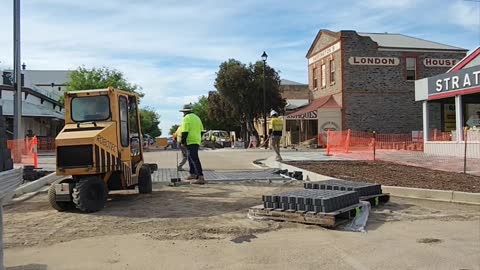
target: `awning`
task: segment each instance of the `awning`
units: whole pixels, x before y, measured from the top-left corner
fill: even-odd
[[[29,102],[22,101],[22,117],[34,117],[55,118],[64,120],[64,114],[49,108],[48,106],[29,103]],[[3,113],[4,116],[13,116],[14,111],[13,100],[1,100],[0,105],[2,105]]]
[[[286,119],[318,119],[318,111],[316,111],[320,108],[340,108],[340,107],[331,94],[330,96],[321,97],[312,101],[309,105],[305,107],[286,116]]]

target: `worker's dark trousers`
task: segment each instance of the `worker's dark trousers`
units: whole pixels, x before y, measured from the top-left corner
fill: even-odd
[[[190,170],[190,174],[193,175],[199,176],[203,176],[203,171],[201,163],[198,155],[199,145],[197,144],[193,144],[191,145],[187,145],[188,155],[188,159]]]

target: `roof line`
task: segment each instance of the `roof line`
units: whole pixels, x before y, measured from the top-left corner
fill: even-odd
[[[30,88],[26,87],[22,87],[22,92],[24,92],[40,98],[43,99],[63,108],[64,106],[57,100],[55,100],[49,97]],[[0,90],[12,91],[16,91],[15,90],[13,87],[14,86],[6,85],[0,85]]]
[[[449,69],[446,73],[448,73],[460,70],[478,56],[480,55],[480,46],[479,46],[474,50],[468,55],[467,55],[462,59],[456,63],[453,67]]]
[[[444,46],[448,46],[450,47],[457,48],[457,50],[463,50],[468,51],[468,49],[461,48],[456,46],[453,46],[446,44],[435,41],[427,40],[423,38],[409,36],[404,34],[398,34],[406,37],[408,37],[413,38],[428,42],[433,43]],[[451,49],[454,50],[456,49]]]

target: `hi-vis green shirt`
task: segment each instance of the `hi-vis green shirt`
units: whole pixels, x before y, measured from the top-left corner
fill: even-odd
[[[193,113],[188,113],[183,119],[181,126],[181,132],[188,132],[187,141],[187,145],[197,144],[200,145],[201,143],[201,133],[203,130],[203,125],[201,120],[197,115]]]
[[[283,126],[283,121],[282,119],[277,117],[272,117],[270,121],[269,129],[272,130],[272,135],[277,136],[282,136]]]

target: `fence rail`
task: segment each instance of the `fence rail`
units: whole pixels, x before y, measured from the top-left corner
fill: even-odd
[[[480,175],[480,154],[479,156],[480,142],[479,131],[464,129],[464,137],[462,141],[453,141],[453,137],[451,133],[441,132],[431,132],[428,141],[429,151],[425,152],[424,143],[423,132],[413,132],[409,134],[378,134],[375,132],[368,132],[347,130],[343,131],[327,131],[327,155],[345,156],[353,159],[368,160],[382,160],[406,164],[416,166],[416,165],[435,169],[468,173]],[[437,151],[431,151],[432,145],[438,149]],[[456,152],[451,151],[452,147],[456,149]]]

